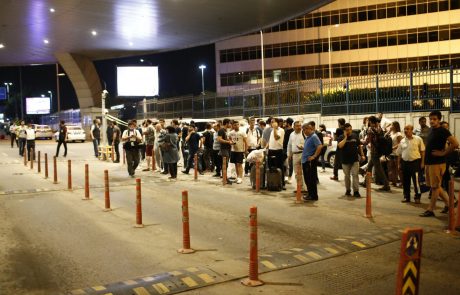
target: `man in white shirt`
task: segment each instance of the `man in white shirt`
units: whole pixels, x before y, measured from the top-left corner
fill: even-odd
[[[305,137],[302,131],[301,121],[295,121],[294,124],[294,131],[290,135],[287,147],[287,152],[289,160],[292,162],[296,179],[301,179],[302,183],[302,192],[303,190],[305,193],[306,185],[303,179],[302,165],[301,161],[303,148],[302,148],[305,141]],[[298,168],[300,165],[300,174],[298,174]]]
[[[32,156],[33,158],[35,154],[34,149],[35,151],[35,139],[36,137],[35,130],[32,125],[33,124],[29,123],[27,128],[26,129],[26,138],[27,152],[28,160],[30,161]],[[33,152],[32,150],[33,148]],[[31,153],[32,151],[32,155]]]
[[[284,130],[278,126],[278,119],[272,119],[272,131],[271,131],[268,143],[268,163],[269,167],[275,167],[280,169],[282,173],[282,179],[283,191],[285,188],[284,169],[283,148],[284,134]]]
[[[139,144],[142,140],[142,136],[136,128],[136,123],[130,120],[128,124],[128,129],[124,131],[122,137],[123,147],[126,151],[126,155],[127,167],[129,175],[134,178],[135,171],[139,164],[140,157],[139,150]]]
[[[27,138],[26,132],[27,126],[26,128],[25,123],[23,120],[20,122],[20,126],[17,127],[17,134],[19,145],[19,154],[20,156],[24,156],[23,152],[24,153],[26,145],[26,136]]]
[[[19,147],[18,140],[17,142],[16,135],[16,125],[13,123],[12,122],[9,128],[11,143],[11,148],[15,147],[14,146],[14,142],[16,142],[16,146]]]
[[[405,137],[400,142],[396,151],[400,164],[398,165],[402,171],[403,175],[403,193],[404,197],[402,201],[404,203],[410,203],[410,192],[411,178],[413,182],[415,194],[415,203],[420,204],[421,192],[418,180],[418,174],[424,167],[424,162],[425,146],[421,137],[413,134],[413,125],[407,125],[404,129]]]
[[[248,149],[248,145],[246,139],[247,137],[246,133],[239,129],[239,121],[233,121],[233,130],[229,134],[230,141],[232,142],[231,149],[230,162],[235,164],[236,169],[237,177],[236,184],[242,184],[243,169],[242,164],[243,164],[244,156]]]
[[[258,128],[255,127],[255,119],[251,117],[249,120],[249,127],[246,131],[248,148],[248,154],[257,149],[260,147],[261,135],[261,133]],[[245,167],[245,176],[248,176],[249,173],[251,168],[251,166],[246,160]]]

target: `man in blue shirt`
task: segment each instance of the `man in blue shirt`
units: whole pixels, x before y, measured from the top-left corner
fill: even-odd
[[[307,186],[308,195],[303,197],[304,201],[318,201],[317,184],[317,160],[321,153],[322,145],[318,137],[315,133],[314,127],[310,124],[304,124],[302,127],[304,134],[306,137],[303,148],[302,157],[302,164],[304,180]]]

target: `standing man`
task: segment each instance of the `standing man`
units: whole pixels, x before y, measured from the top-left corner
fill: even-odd
[[[145,135],[146,154],[147,166],[143,171],[150,171],[150,167],[152,158],[154,154],[154,150],[153,152],[155,141],[155,130],[150,119],[146,119],[146,125],[145,130],[143,133],[144,137]],[[153,170],[155,170],[154,167]]]
[[[119,163],[120,161],[119,145],[121,137],[121,131],[116,122],[114,121],[112,122],[113,128],[113,132],[112,143],[116,154],[116,158],[114,162],[115,163]]]
[[[247,138],[246,133],[239,129],[239,122],[235,120],[233,123],[233,129],[230,133],[229,136],[232,142],[231,151],[230,162],[234,164],[236,168],[237,178],[236,183],[241,185],[243,174],[243,162],[245,153],[247,153],[248,147],[246,138]]]
[[[27,129],[26,127],[26,137],[27,151],[28,159],[29,161],[33,158],[31,157],[35,158],[35,143],[36,135],[35,130],[31,123],[30,122]],[[33,152],[32,150],[33,148]],[[31,153],[32,151],[32,155]]]
[[[443,174],[445,173],[446,167],[446,156],[459,146],[457,139],[447,129],[442,127],[440,123],[441,121],[442,115],[440,111],[432,111],[429,116],[431,130],[428,136],[426,148],[425,159],[426,182],[432,189],[431,201],[426,211],[419,216],[424,217],[436,216],[433,211],[436,206],[436,202],[439,196],[443,199],[445,206],[441,213],[448,213],[449,207],[455,204],[450,204],[446,193],[441,186]],[[446,142],[450,143],[446,149]]]
[[[66,144],[68,137],[67,127],[65,125],[65,121],[61,119],[58,132],[58,142],[56,152],[56,159],[59,155],[60,146],[63,145],[64,147],[64,157],[66,157],[67,153],[67,144]]]
[[[99,119],[95,119],[93,120],[93,124],[91,127],[91,133],[90,131],[91,138],[93,142],[93,145],[95,157],[98,157],[98,146],[100,145],[101,135],[100,125],[100,121]]]
[[[400,162],[398,166],[402,172],[403,178],[403,193],[404,199],[400,202],[409,203],[411,198],[410,193],[411,179],[413,182],[415,194],[415,204],[420,204],[421,192],[418,180],[418,173],[424,169],[425,146],[421,137],[413,134],[413,125],[407,125],[404,129],[405,137],[400,142],[396,151],[396,153]]]
[[[107,128],[106,133],[109,147],[110,146],[112,146],[113,140],[113,125],[112,121],[110,121]]]
[[[285,169],[285,182],[290,183],[291,183],[290,178],[293,174],[293,166],[288,156],[288,144],[291,133],[293,133],[294,130],[292,125],[293,125],[294,120],[290,117],[285,120],[284,136],[283,143],[283,160]]]
[[[305,136],[302,131],[302,127],[300,121],[296,121],[294,124],[294,130],[291,134],[288,141],[288,146],[287,150],[290,163],[292,163],[292,167],[294,168],[294,172],[296,176],[296,179],[302,179],[302,191],[306,191],[305,181],[303,180],[302,169],[300,169],[300,175],[297,167],[302,165],[302,159],[303,145],[305,141]]]
[[[233,142],[228,138],[228,129],[230,129],[232,125],[231,120],[227,118],[223,120],[222,127],[218,132],[217,140],[219,141],[220,145],[220,155],[222,158],[222,163],[223,163],[225,157],[226,163],[227,165],[230,157],[231,146]]]
[[[342,160],[341,154],[341,152],[338,148],[336,151],[333,170],[333,176],[329,179],[337,181],[339,180],[338,175],[338,170],[340,169],[341,165],[341,158]],[[344,133],[344,129],[345,119],[343,118],[339,118],[338,121],[338,127],[334,135],[334,140],[338,142],[338,138],[342,136]]]
[[[266,122],[266,126],[263,130],[262,135],[262,142],[261,144],[263,148],[267,148],[272,130],[272,121],[274,121],[275,120],[271,117],[269,117]]]
[[[187,138],[186,136],[186,141],[188,145],[189,149],[189,152],[187,164],[186,168],[182,172],[182,173],[187,174],[189,174],[189,170],[193,167],[195,170],[194,163],[194,158],[195,154],[197,154],[200,147],[201,141],[201,136],[196,132],[195,128],[192,124],[189,128]],[[197,169],[198,169],[200,174],[205,174],[202,172],[201,165],[199,160],[198,158]]]
[[[427,143],[427,139],[430,132],[430,128],[426,123],[426,118],[424,117],[420,117],[419,120],[419,128],[416,129],[415,134],[420,137],[425,145],[425,147]]]
[[[250,153],[255,150],[259,148],[260,145],[261,133],[258,128],[255,127],[255,120],[252,116],[249,120],[249,127],[246,131],[246,135],[247,135],[246,139],[248,147],[248,153]],[[251,168],[251,166],[246,160],[244,171],[245,169],[245,176],[248,176]]]
[[[213,159],[212,155],[213,151],[214,131],[212,127],[211,123],[206,123],[206,130],[207,131],[203,132],[201,140],[202,140],[202,146],[204,147],[203,156],[203,162],[205,163],[205,167],[202,168],[211,172],[212,172],[214,167],[213,163]]]
[[[136,123],[132,121],[128,121],[128,129],[124,131],[122,137],[123,147],[126,151],[127,169],[130,176],[134,178],[136,168],[138,167],[140,159],[139,148],[139,144],[142,140],[142,136],[136,128]]]
[[[367,138],[365,144],[370,144],[371,148],[370,158],[368,160],[368,164],[367,171],[372,171],[373,168],[375,168],[375,174],[376,178],[383,181],[383,187],[379,188],[380,192],[381,191],[391,192],[388,179],[385,174],[380,160],[381,155],[379,153],[377,145],[378,145],[379,137],[383,137],[384,133],[381,127],[378,119],[374,116],[370,116],[368,119],[369,126],[367,134]]]
[[[285,188],[285,180],[284,175],[285,177],[284,161],[283,148],[284,134],[284,130],[278,126],[278,120],[272,118],[272,130],[270,133],[268,144],[268,168],[275,167],[280,169],[282,174],[282,183],[283,191]],[[265,129],[264,132],[265,134]]]
[[[321,143],[312,126],[308,124],[304,124],[302,127],[304,134],[306,137],[303,146],[298,146],[299,149],[303,148],[302,157],[302,164],[303,170],[304,180],[307,185],[308,195],[303,197],[304,201],[318,201],[317,182],[317,160],[320,155],[322,147]]]
[[[218,121],[213,127],[215,132],[213,134],[213,163],[215,167],[215,173],[212,177],[221,177],[222,163],[222,156],[220,155],[220,151],[221,147],[220,143],[218,140],[218,132],[221,128],[221,123]]]
[[[24,156],[24,152],[26,147],[26,141],[27,135],[26,131],[27,127],[25,126],[25,122],[26,121],[22,120],[19,127],[17,127],[18,136],[19,140],[19,154],[20,156]]]
[[[351,196],[351,185],[350,176],[352,177],[353,193],[353,197],[360,198],[359,187],[359,160],[365,161],[365,156],[362,149],[362,145],[360,141],[358,136],[352,132],[352,126],[348,123],[344,123],[344,134],[338,138],[338,147],[342,155],[342,168],[344,173],[346,190],[345,196]]]
[[[11,143],[11,148],[15,147],[14,146],[14,142],[16,141],[16,145],[17,147],[19,146],[17,141],[16,138],[16,125],[13,123],[12,122],[9,128]]]

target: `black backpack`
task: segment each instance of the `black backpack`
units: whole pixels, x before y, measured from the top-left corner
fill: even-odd
[[[392,152],[393,148],[393,144],[392,139],[389,135],[385,135],[383,131],[379,132],[381,133],[376,134],[376,142],[375,140],[377,152],[379,156],[389,156]]]

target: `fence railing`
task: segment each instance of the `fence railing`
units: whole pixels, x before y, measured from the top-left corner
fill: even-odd
[[[370,76],[351,77],[347,79],[318,80],[309,80],[280,84],[272,84],[263,88],[234,91],[226,95],[211,94],[147,100],[147,114],[142,113],[144,108],[142,101],[137,106],[137,117],[162,118],[169,119],[181,117],[188,118],[218,118],[238,116],[248,117],[253,116],[260,117],[273,115],[278,116],[317,113],[324,115],[337,115],[368,114],[377,112],[392,113],[440,110],[455,112],[460,112],[460,69],[444,68],[421,70],[401,73],[381,74]],[[263,93],[265,93],[265,104],[263,104]]]

